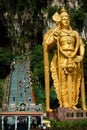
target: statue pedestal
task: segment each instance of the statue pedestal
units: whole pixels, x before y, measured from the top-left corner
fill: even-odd
[[[87,119],[87,111],[83,110],[70,110],[66,108],[58,108],[58,109],[52,112],[48,113],[48,119],[56,119],[60,121],[69,120],[83,119]]]

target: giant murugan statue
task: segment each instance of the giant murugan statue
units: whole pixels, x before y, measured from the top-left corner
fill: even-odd
[[[77,106],[79,97],[80,90],[81,91],[82,109],[85,110],[86,110],[85,99],[85,93],[84,80],[83,65],[83,61],[85,49],[85,46],[80,36],[77,31],[73,30],[70,25],[70,19],[69,15],[64,7],[63,7],[60,12],[60,14],[56,12],[52,17],[55,23],[56,23],[56,27],[52,28],[53,29],[48,30],[44,36],[43,40],[44,54],[44,62],[45,80],[46,99],[46,109],[49,113],[51,111],[50,106],[50,71],[53,81],[53,83],[57,97],[58,101],[59,101],[60,107],[72,109],[78,110]],[[54,51],[54,55],[51,62],[50,64],[49,55],[49,50],[55,46],[55,45],[57,46],[57,50]]]

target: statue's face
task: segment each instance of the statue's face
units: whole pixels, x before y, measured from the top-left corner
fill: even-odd
[[[63,16],[61,20],[61,25],[63,25],[65,27],[69,27],[70,22],[69,17],[65,16]]]

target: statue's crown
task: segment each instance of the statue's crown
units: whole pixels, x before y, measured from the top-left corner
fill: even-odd
[[[56,11],[52,17],[53,21],[58,22],[60,22],[62,17],[67,16],[65,17],[69,17],[69,14],[68,14],[66,9],[63,7],[62,8],[60,11],[60,14],[57,12]]]
[[[68,14],[66,9],[63,7],[62,8],[60,12],[60,16],[62,17],[65,16],[69,17],[69,14]]]

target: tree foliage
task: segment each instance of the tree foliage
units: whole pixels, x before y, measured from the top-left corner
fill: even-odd
[[[10,67],[12,59],[12,54],[9,48],[6,48],[0,47],[0,78],[4,77],[5,76],[9,73],[10,69]]]
[[[80,32],[81,32],[84,25],[84,10],[81,8],[77,9],[72,10],[71,8],[70,13],[71,21],[72,27],[76,29]],[[79,24],[78,25],[78,23],[79,23]]]
[[[30,57],[31,65],[32,75],[32,79],[34,79],[34,82],[42,84],[43,87],[44,77],[44,68],[43,64],[44,60],[43,55],[43,46],[42,45],[38,45],[34,48],[33,49]]]
[[[2,105],[2,103],[4,93],[2,84],[0,82],[0,109]]]

